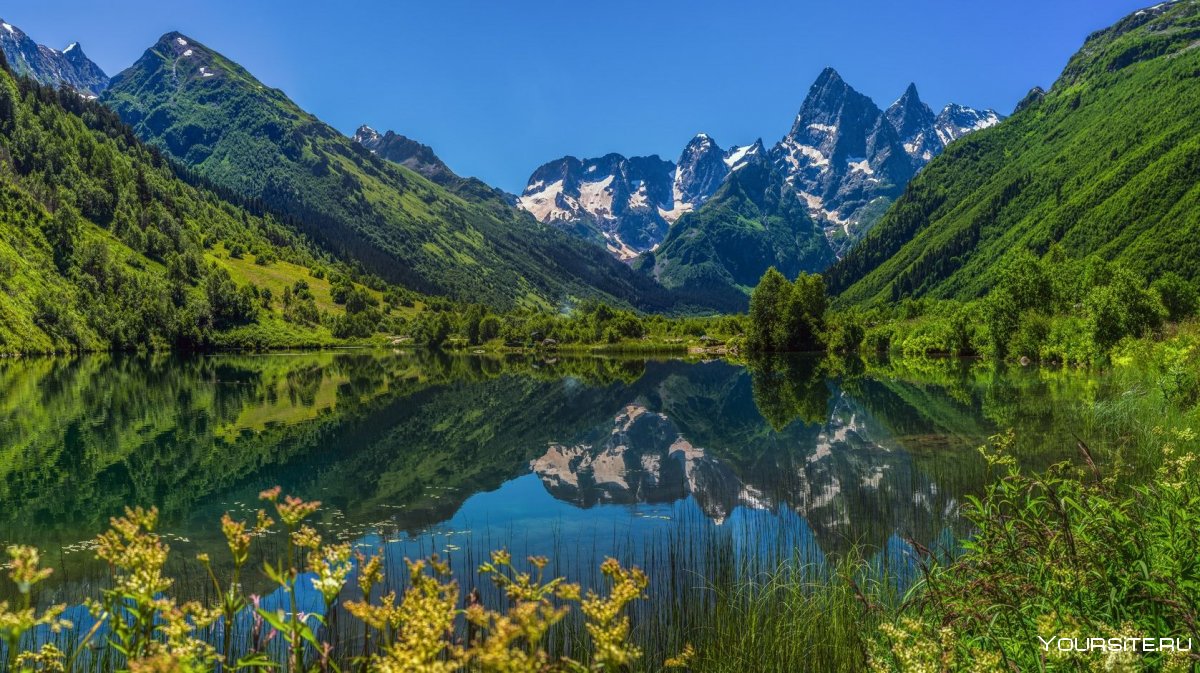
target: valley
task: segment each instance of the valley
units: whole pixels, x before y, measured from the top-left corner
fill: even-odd
[[[889,3],[760,7],[640,5],[634,13],[576,6],[400,5],[372,0],[341,14],[305,0],[285,8],[217,0],[202,15],[166,7],[16,7],[0,25],[0,536],[0,670],[24,673],[425,672],[655,673],[1195,670],[1200,610],[1200,125],[1200,1],[968,4],[935,13]]]

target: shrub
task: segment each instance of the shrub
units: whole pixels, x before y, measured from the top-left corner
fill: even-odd
[[[1195,286],[1173,272],[1167,272],[1158,278],[1152,285],[1153,289],[1157,291],[1163,305],[1167,312],[1167,319],[1176,322],[1195,315],[1200,299]]]
[[[278,486],[259,495],[273,511],[260,508],[254,521],[238,521],[225,513],[220,526],[230,554],[229,576],[220,576],[207,553],[197,559],[215,588],[213,603],[179,602],[170,596],[173,581],[164,573],[171,549],[157,532],[157,510],[129,509],[95,540],[97,555],[113,568],[112,582],[92,608],[98,626],[71,639],[75,650],[68,655],[50,643],[33,652],[20,649],[34,631],[59,633],[73,628],[61,617],[67,606],[58,604],[37,612],[34,589],[52,573],[40,566],[39,552],[29,547],[8,547],[9,575],[21,599],[18,607],[0,602],[0,637],[4,640],[5,670],[66,670],[86,651],[96,662],[136,671],[199,671],[279,668],[294,671],[340,671],[339,661],[379,673],[425,671],[627,671],[640,660],[642,652],[630,642],[629,605],[643,597],[649,581],[644,573],[608,558],[600,567],[607,591],[597,593],[544,574],[549,560],[535,556],[519,567],[507,552],[497,550],[479,570],[506,594],[507,610],[498,611],[475,601],[460,610],[458,585],[450,578],[448,565],[437,558],[408,562],[409,583],[401,596],[384,586],[383,557],[353,552],[348,543],[326,543],[308,522],[322,504],[282,495]],[[248,564],[253,539],[272,532],[281,535],[283,548],[264,564],[264,573],[276,588],[285,607],[270,611],[243,591],[242,576]],[[576,606],[582,613],[591,645],[588,665],[547,651],[546,634]],[[328,623],[356,565],[359,600],[344,602],[344,610],[368,636],[351,658]],[[324,603],[322,614],[303,614],[298,608],[299,582],[310,583]],[[464,640],[459,632],[459,616],[465,617],[470,637]],[[232,638],[234,628],[247,628],[247,637]],[[276,634],[283,647],[268,647],[268,641]]]
[[[1200,513],[1194,505],[1200,494],[1194,450],[1196,435],[1187,429],[1168,431],[1158,428],[1162,462],[1150,484],[1122,489],[1125,474],[1100,469],[1087,447],[1080,443],[1082,467],[1062,463],[1039,475],[1022,474],[1011,454],[1012,434],[997,436],[983,454],[999,477],[981,498],[972,498],[964,511],[976,531],[960,560],[941,565],[922,551],[921,567],[924,579],[913,595],[921,598],[877,635],[872,654],[873,671],[945,670],[1192,670],[1187,653],[1122,651],[1103,655],[1043,649],[1038,640],[1064,638],[1194,637],[1200,590],[1196,565],[1200,552]]]

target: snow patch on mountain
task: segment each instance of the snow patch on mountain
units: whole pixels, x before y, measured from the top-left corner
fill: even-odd
[[[547,186],[540,180],[534,192],[528,189],[518,200],[519,207],[534,215],[537,220],[544,222],[550,222],[557,220],[568,219],[577,205],[573,199],[569,201],[563,197],[563,181],[559,180]]]
[[[611,186],[615,176],[610,175],[599,181],[586,182],[580,183],[578,203],[581,208],[602,218],[608,218],[612,217],[613,196]]]
[[[745,156],[753,147],[752,145],[747,145],[745,146],[732,148],[724,160],[725,164],[732,170],[734,166],[738,165]]]

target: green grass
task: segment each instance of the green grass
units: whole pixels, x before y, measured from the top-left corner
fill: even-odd
[[[327,278],[317,278],[310,268],[285,261],[274,261],[266,265],[259,265],[254,254],[248,253],[239,258],[233,258],[223,246],[215,246],[206,257],[228,271],[239,285],[252,284],[260,288],[270,289],[274,298],[282,298],[285,288],[292,287],[301,280],[308,284],[318,310],[337,315],[344,312],[344,307],[335,303],[332,296],[332,285]],[[423,302],[415,302],[413,307],[393,307],[394,314],[410,319],[420,313],[424,306]],[[383,293],[354,282],[353,287],[364,289],[379,301],[383,301]],[[282,315],[281,306],[274,304],[274,313]]]

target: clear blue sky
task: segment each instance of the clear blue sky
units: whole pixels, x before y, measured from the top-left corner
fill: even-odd
[[[111,75],[125,68],[163,33],[177,29],[238,61],[268,85],[279,87],[305,108],[347,134],[362,123],[399,132],[429,144],[456,171],[517,192],[536,166],[563,155],[656,154],[673,160],[696,131],[706,131],[725,147],[762,137],[769,145],[785,134],[814,77],[830,64],[852,85],[886,107],[912,80],[934,110],[951,101],[1008,112],[1032,85],[1048,86],[1087,35],[1154,0],[903,0],[775,0],[609,0],[602,2],[535,2],[512,0],[345,0],[341,2],[240,0],[162,1],[26,0],[7,4],[0,13],[38,41],[60,49],[74,40]]]

